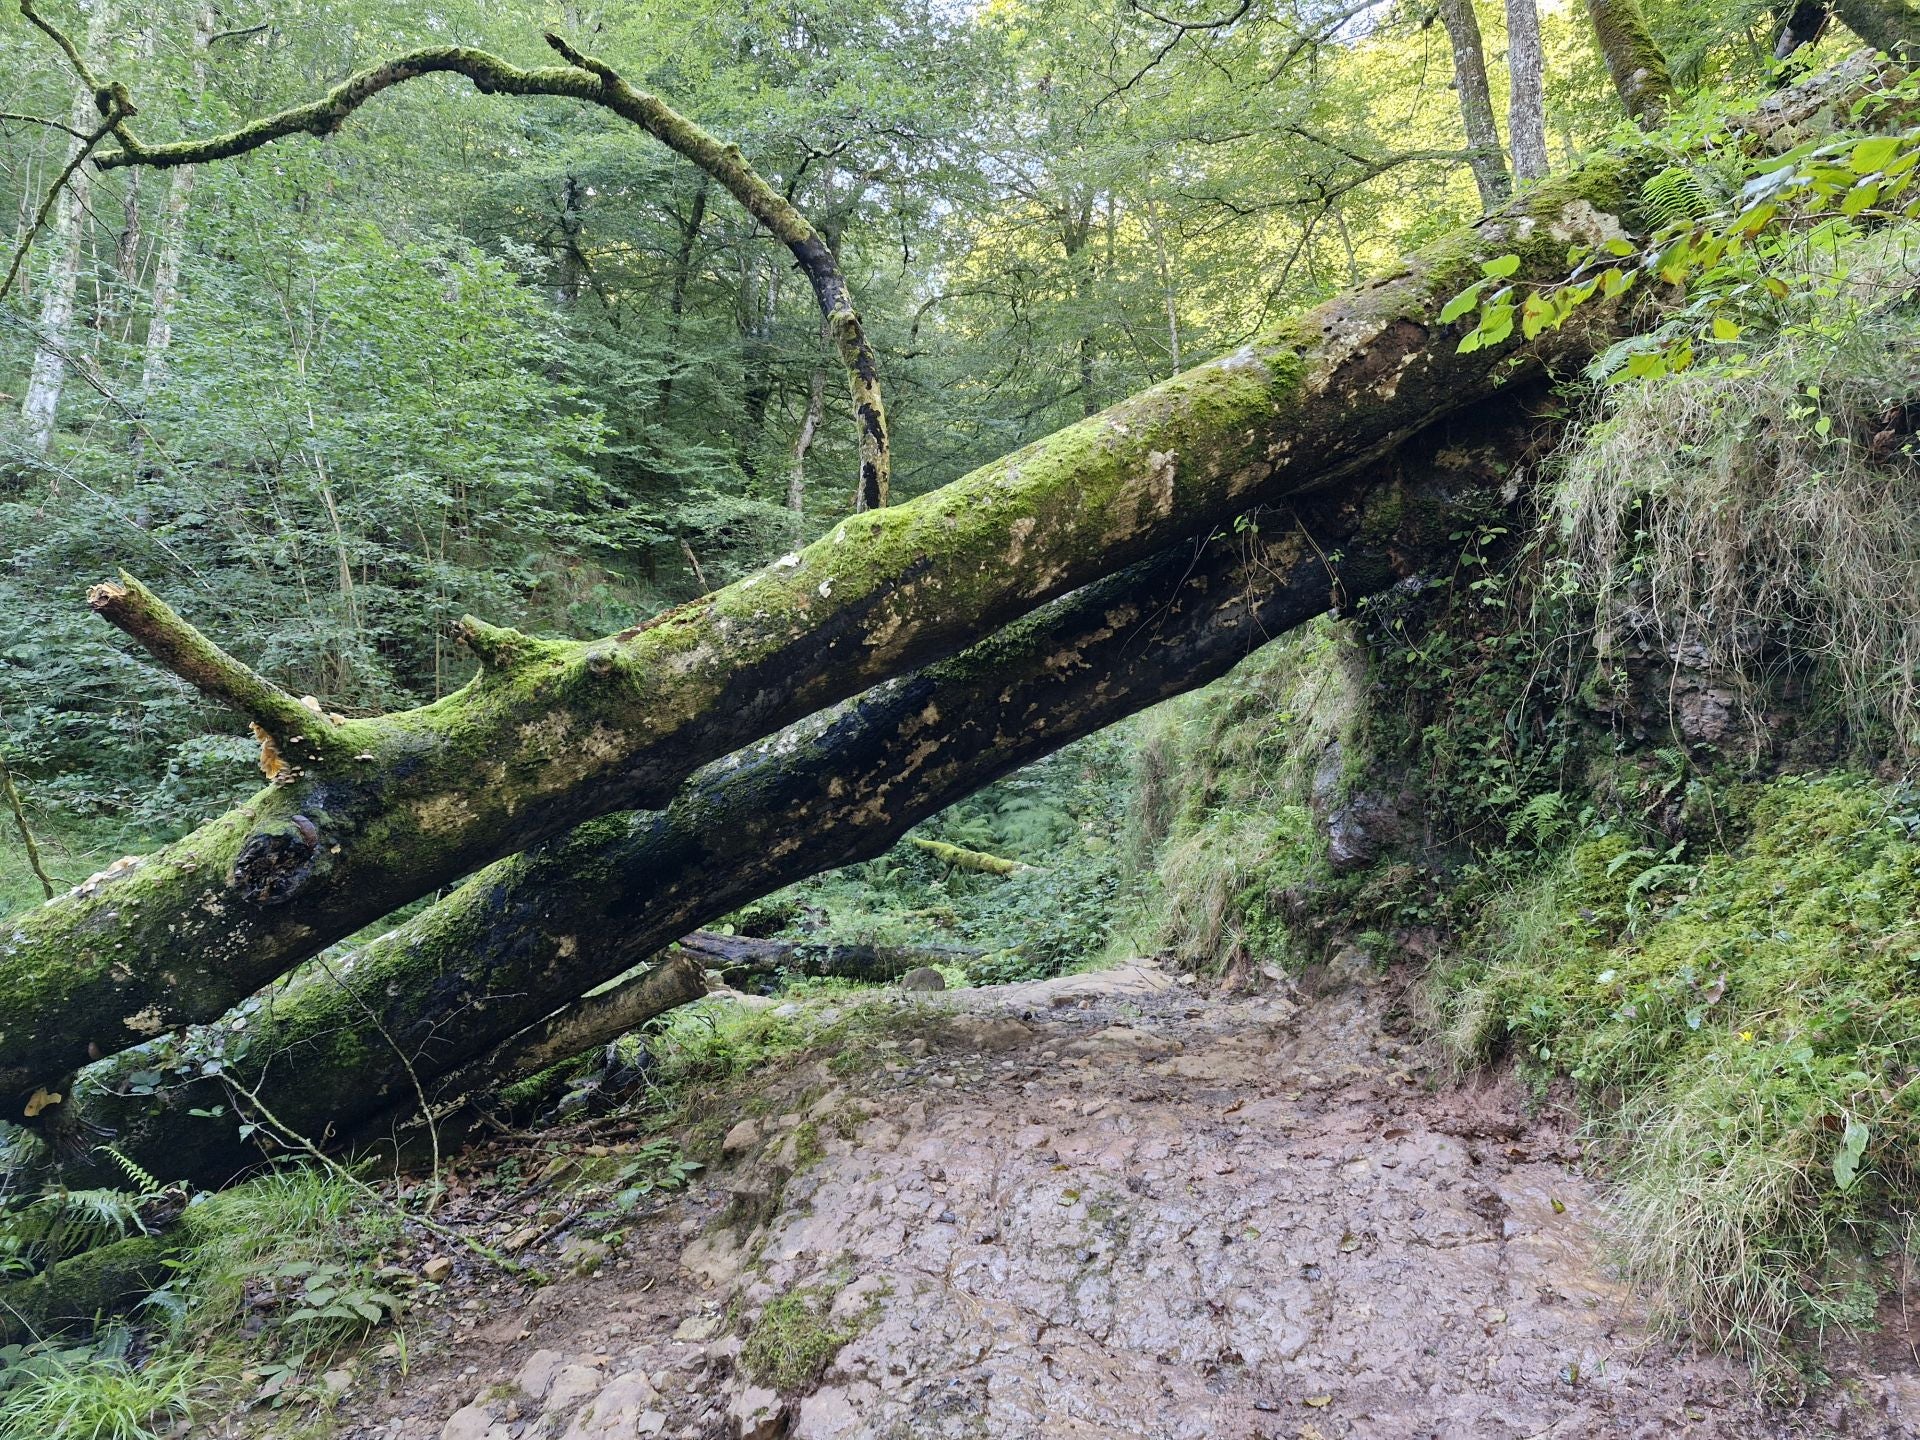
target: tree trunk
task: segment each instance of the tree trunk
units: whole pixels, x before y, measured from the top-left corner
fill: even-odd
[[[45,456],[50,449],[73,340],[72,334],[90,205],[91,168],[84,164],[74,169],[56,203],[44,242],[52,258],[38,320],[37,339],[21,411],[26,446],[34,455]],[[84,85],[77,86],[68,121],[75,131],[91,133],[102,123],[92,95]],[[97,53],[106,18],[107,0],[91,0],[82,7],[87,16],[87,45],[90,53]]]
[[[837,978],[876,984],[894,981],[916,968],[975,959],[983,952],[953,947],[889,946],[877,944],[778,940],[726,935],[700,930],[683,937],[676,943],[675,951],[726,977],[770,976],[782,971],[813,977]]]
[[[78,1181],[105,1139],[158,1174],[216,1184],[260,1157],[226,1118],[193,1117],[223,1099],[201,1068],[213,1054],[285,1121],[314,1136],[356,1128],[369,1115],[414,1104],[416,1091],[549,1014],[567,998],[623,974],[689,932],[788,882],[884,853],[914,824],[1008,772],[1146,705],[1213,679],[1274,634],[1447,554],[1466,507],[1489,504],[1509,472],[1515,437],[1449,424],[1351,495],[1313,500],[1246,535],[1184,544],[1078,592],[973,649],[702,771],[664,811],[595,819],[567,836],[496,865],[348,960],[330,963],[184,1041],[161,1040],[88,1070],[78,1097],[41,1115]]]
[[[558,233],[556,249],[554,300],[557,308],[566,309],[576,305],[585,287],[586,267],[583,243],[586,188],[576,175],[569,173],[564,177],[559,198]]]
[[[1439,13],[1450,40],[1456,87],[1470,153],[1468,162],[1477,186],[1483,210],[1491,211],[1507,197],[1511,188],[1505,159],[1494,116],[1480,30],[1472,0],[1441,0]]]
[[[704,220],[710,181],[703,176],[696,189],[687,218],[680,223],[680,243],[676,254],[669,300],[668,349],[668,369],[660,381],[657,392],[657,411],[662,422],[669,416],[674,378],[672,367],[679,363],[678,352],[684,318],[686,298],[694,255]]]
[[[1083,416],[1091,418],[1098,412],[1095,381],[1094,338],[1092,327],[1093,253],[1088,243],[1091,233],[1093,199],[1089,194],[1077,213],[1063,218],[1061,236],[1072,280],[1076,309],[1076,325],[1080,331],[1076,344],[1076,363]]]
[[[483,663],[470,685],[424,708],[367,720],[326,717],[229,659],[136,584],[96,586],[93,605],[182,675],[252,718],[276,783],[180,841],[11,920],[0,938],[0,1093],[39,1110],[75,1067],[183,1024],[212,1019],[274,977],[412,899],[600,814],[664,805],[695,768],[872,685],[935,659],[1067,592],[1255,507],[1322,489],[1336,497],[1409,434],[1557,363],[1583,360],[1629,322],[1619,306],[1585,307],[1581,324],[1458,354],[1464,320],[1441,324],[1437,312],[1496,255],[1516,256],[1515,284],[1563,278],[1568,245],[1636,231],[1639,187],[1660,154],[1604,154],[1406,260],[1394,274],[1282,323],[1234,353],[1190,370],[907,504],[850,518],[803,552],[621,634],[590,642],[540,640],[467,619],[460,629]],[[1836,96],[1812,85],[1781,94],[1754,123],[1779,137]]]
[[[184,254],[186,229],[197,167],[186,166],[174,171],[161,221],[151,298],[149,323],[143,354],[141,390],[145,396],[157,392],[164,381],[167,357],[173,335],[172,312],[177,297],[181,264]]]
[[[1005,877],[1033,868],[1019,861],[926,838],[913,837],[910,843],[952,869]]]
[[[1596,40],[1617,93],[1630,117],[1644,129],[1659,124],[1673,98],[1672,83],[1665,57],[1649,30],[1637,0],[1586,0]]]
[[[1903,0],[1835,0],[1834,10],[1844,25],[1869,45],[1906,65],[1920,64],[1920,10]]]
[[[814,441],[824,411],[825,370],[816,366],[811,375],[807,406],[800,431],[795,441],[787,489],[787,507],[791,516],[791,537],[796,550],[805,540],[805,467],[807,455]]]
[[[1544,106],[1544,57],[1536,0],[1507,0],[1508,66],[1510,80],[1509,133],[1514,179],[1524,184],[1545,178],[1550,173]]]

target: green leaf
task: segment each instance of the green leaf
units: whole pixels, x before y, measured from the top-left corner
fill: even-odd
[[[1857,1119],[1848,1117],[1841,1142],[1833,1157],[1832,1168],[1836,1186],[1843,1192],[1850,1190],[1857,1181],[1860,1166],[1870,1135],[1869,1127]]]
[[[1882,169],[1896,154],[1899,148],[1898,138],[1891,136],[1877,136],[1862,140],[1854,146],[1848,161],[1849,168],[1857,175],[1865,175]]]
[[[1839,206],[1841,214],[1850,218],[1857,216],[1872,206],[1879,196],[1880,187],[1877,182],[1868,181],[1856,185],[1843,196]]]
[[[1520,267],[1520,259],[1517,254],[1507,254],[1483,263],[1482,270],[1490,278],[1504,278],[1514,275]]]
[[[1716,316],[1712,323],[1712,333],[1715,341],[1730,342],[1738,340],[1743,332],[1742,327],[1735,322],[1723,316]]]
[[[1441,311],[1439,317],[1440,324],[1450,323],[1474,308],[1487,282],[1484,278],[1475,282],[1448,301]]]
[[[1526,296],[1522,311],[1521,326],[1523,337],[1529,340],[1536,338],[1554,318],[1555,308],[1553,302],[1536,293]]]
[[[1504,302],[1489,306],[1483,313],[1480,328],[1483,345],[1491,346],[1506,340],[1513,332],[1515,320],[1515,308],[1511,302]]]

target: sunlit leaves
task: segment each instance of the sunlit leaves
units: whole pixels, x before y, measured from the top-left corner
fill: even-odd
[[[1795,245],[1831,255],[1862,227],[1920,216],[1920,194],[1908,197],[1920,160],[1920,126],[1897,133],[1808,143],[1767,162],[1742,185],[1736,202],[1715,214],[1699,214],[1661,225],[1639,245],[1621,235],[1569,252],[1567,275],[1548,282],[1519,281],[1488,293],[1490,282],[1517,278],[1521,259],[1509,253],[1482,264],[1483,276],[1452,297],[1439,313],[1442,324],[1476,317],[1457,345],[1463,355],[1501,344],[1517,329],[1526,342],[1560,326],[1592,300],[1619,301],[1643,275],[1658,287],[1671,316],[1654,334],[1612,347],[1595,368],[1610,383],[1657,378],[1688,369],[1702,344],[1736,345],[1758,319],[1754,306],[1787,300],[1793,289],[1781,271]],[[1647,200],[1655,215],[1695,211],[1704,186],[1671,165],[1648,184],[1666,198]]]

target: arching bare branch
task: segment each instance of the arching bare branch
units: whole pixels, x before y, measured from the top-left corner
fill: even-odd
[[[806,276],[848,376],[858,435],[860,472],[855,501],[857,511],[886,505],[890,478],[889,439],[877,361],[836,255],[803,214],[754,170],[737,145],[723,142],[652,94],[630,84],[614,68],[550,32],[544,38],[566,64],[524,69],[484,50],[455,46],[419,48],[354,73],[316,100],[271,114],[217,136],[153,145],[142,142],[125,122],[137,111],[124,84],[99,80],[70,38],[35,10],[33,0],[21,0],[22,14],[57,43],[100,107],[106,123],[85,149],[89,152],[110,133],[120,148],[99,154],[94,162],[101,171],[129,167],[168,168],[227,160],[297,134],[324,138],[340,130],[361,105],[394,86],[431,74],[463,76],[481,93],[567,98],[601,106],[640,127],[717,181],[790,253]]]

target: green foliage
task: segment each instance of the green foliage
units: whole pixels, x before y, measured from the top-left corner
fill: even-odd
[[[195,1394],[205,1386],[209,1373],[205,1361],[175,1351],[149,1357],[136,1366],[127,1357],[123,1340],[69,1349],[40,1349],[35,1353],[13,1356],[0,1369],[0,1440],[163,1440],[196,1414]]]
[[[1920,528],[1920,462],[1915,455],[1913,408],[1920,391],[1920,319],[1905,300],[1920,273],[1920,226],[1902,223],[1805,255],[1788,298],[1766,301],[1769,323],[1746,323],[1740,341],[1655,384],[1610,389],[1565,455],[1551,505],[1574,567],[1570,579],[1600,607],[1602,665],[1649,640],[1740,687],[1750,714],[1766,706],[1784,660],[1805,675],[1867,734],[1890,731],[1895,744],[1920,745]]]
[[[902,844],[880,859],[800,883],[776,896],[775,904],[794,913],[787,931],[811,940],[909,945],[947,945],[985,952],[965,966],[974,984],[1048,977],[1094,961],[1105,951],[1119,917],[1134,904],[1124,849],[1131,735],[1126,726],[1083,739],[960,802],[920,828],[928,837],[1022,862],[1030,867],[1005,877],[959,871],[914,846]]]
[[[145,1232],[140,1213],[144,1196],[118,1190],[97,1188],[80,1190],[52,1189],[27,1201],[11,1203],[0,1215],[0,1271],[41,1268],[44,1264],[100,1246],[135,1232]]]
[[[1324,620],[1267,645],[1215,684],[1143,716],[1135,770],[1133,862],[1150,870],[1151,882],[1136,926],[1142,948],[1167,950],[1184,967],[1229,966],[1248,959],[1298,965],[1312,956],[1295,952],[1286,896],[1322,887],[1329,877],[1315,811],[1342,802],[1365,755],[1363,666],[1349,626]]]
[[[1911,78],[1858,102],[1850,119],[1857,128],[1797,146],[1783,154],[1748,155],[1712,107],[1695,106],[1644,143],[1669,146],[1687,162],[1671,164],[1646,181],[1641,199],[1652,230],[1640,244],[1620,236],[1595,247],[1577,246],[1568,255],[1571,272],[1557,283],[1495,286],[1519,268],[1517,255],[1486,261],[1485,274],[1442,308],[1446,322],[1478,313],[1457,346],[1463,354],[1505,342],[1518,327],[1526,340],[1562,325],[1588,303],[1622,298],[1637,282],[1663,287],[1661,324],[1610,347],[1594,364],[1593,377],[1612,384],[1679,374],[1719,347],[1736,346],[1753,326],[1780,327],[1779,305],[1791,301],[1804,270],[1882,225],[1920,218],[1920,194],[1910,194],[1920,156],[1920,126],[1876,134],[1875,122],[1902,114],[1920,88],[1920,77]]]
[[[1442,987],[1455,1045],[1470,1057],[1510,1046],[1544,1071],[1566,1073],[1607,1107],[1601,1125],[1620,1188],[1611,1226],[1630,1274],[1661,1300],[1674,1321],[1773,1363],[1787,1341],[1870,1316],[1874,1297],[1847,1265],[1847,1253],[1882,1253],[1903,1241],[1892,1218],[1920,1172],[1920,1127],[1911,1078],[1920,1066],[1920,801],[1911,790],[1842,777],[1814,780],[1786,777],[1735,800],[1746,812],[1746,837],[1731,849],[1686,864],[1625,834],[1587,834],[1557,867],[1500,906]]]
[[[287,1167],[250,1181],[218,1198],[218,1225],[196,1228],[196,1243],[173,1262],[174,1275],[155,1303],[162,1313],[173,1312],[181,1336],[204,1341],[237,1324],[247,1313],[261,1312],[284,1347],[297,1353],[330,1347],[398,1314],[401,1302],[376,1279],[379,1253],[400,1235],[400,1221],[391,1211],[371,1204],[361,1190],[329,1172],[310,1167]]]

